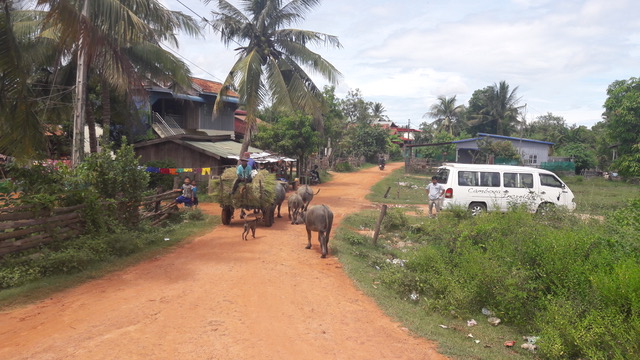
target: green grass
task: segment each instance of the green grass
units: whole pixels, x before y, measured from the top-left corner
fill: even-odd
[[[620,181],[608,181],[601,177],[585,178],[581,176],[570,176],[562,178],[575,195],[577,206],[575,212],[594,215],[603,215],[608,213],[625,205],[627,201],[640,196],[640,186]]]
[[[516,340],[520,345],[524,334],[511,327],[502,325],[495,327],[489,324],[486,317],[479,310],[476,314],[464,315],[455,313],[443,314],[427,310],[418,302],[410,300],[408,294],[401,294],[385,284],[384,273],[375,267],[382,268],[389,265],[385,260],[392,258],[405,258],[406,254],[401,250],[388,247],[395,234],[384,232],[379,242],[384,245],[376,247],[370,244],[370,238],[359,234],[353,230],[363,228],[372,229],[378,215],[377,211],[365,211],[360,213],[353,214],[345,218],[337,232],[331,251],[338,256],[346,272],[363,292],[374,299],[387,314],[415,334],[438,342],[438,352],[456,359],[530,359],[535,358],[526,351],[519,348],[507,349],[503,345],[506,340]],[[466,321],[474,318],[479,325],[468,327]],[[411,218],[410,222],[415,223],[417,219]],[[449,327],[445,329],[439,326],[444,325]],[[480,340],[479,344],[473,341]],[[467,337],[472,334],[473,338]]]
[[[401,168],[393,171],[381,181],[374,185],[371,192],[366,198],[373,202],[380,202],[398,204],[426,204],[427,200],[425,190],[429,176],[424,175],[404,174],[404,167]],[[391,187],[391,191],[386,199],[383,197],[388,187]]]
[[[83,271],[74,273],[51,276],[30,282],[21,286],[0,290],[0,309],[4,310],[30,303],[46,298],[57,292],[77,286],[87,281],[102,277],[108,274],[134,265],[146,260],[168,253],[177,245],[190,238],[208,231],[220,223],[220,216],[207,216],[201,221],[187,221],[167,228],[165,232],[158,234],[159,241],[150,244],[140,251],[120,258],[111,258],[106,261],[93,263]],[[163,240],[169,237],[170,241]]]

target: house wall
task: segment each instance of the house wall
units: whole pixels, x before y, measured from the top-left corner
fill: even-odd
[[[539,167],[542,162],[547,162],[552,145],[531,142],[527,141],[507,140],[499,140],[500,141],[510,141],[514,147],[518,150],[522,158],[524,165],[528,166]],[[476,140],[472,141],[456,144],[456,151],[457,155],[456,162],[463,163],[471,163],[473,150],[478,150],[478,145]],[[494,141],[498,141],[498,140],[492,139]]]
[[[235,104],[225,103],[222,113],[218,116],[213,116],[213,104],[206,103],[201,109],[201,116],[200,129],[206,129],[217,130],[234,131],[234,113],[237,107]]]
[[[140,156],[140,163],[144,164],[150,161],[163,160],[172,160],[178,168],[201,168],[210,167],[212,171],[212,175],[218,174],[222,164],[221,160],[196,151],[171,141],[167,141],[142,147],[134,148],[136,155]],[[198,181],[208,181],[209,177],[208,175],[203,176],[197,173],[195,177]]]

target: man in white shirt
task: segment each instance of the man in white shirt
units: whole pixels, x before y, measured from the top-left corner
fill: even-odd
[[[441,210],[441,200],[445,193],[445,189],[443,185],[437,182],[437,177],[433,175],[432,179],[432,183],[428,184],[426,188],[426,191],[428,195],[429,203],[429,216],[432,217],[435,215],[433,211],[434,206],[436,209],[436,213]]]

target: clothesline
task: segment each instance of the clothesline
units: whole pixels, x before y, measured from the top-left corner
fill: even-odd
[[[184,173],[192,173],[204,175],[211,175],[211,167],[203,168],[164,168],[150,167],[146,167],[145,171],[152,173],[168,174],[173,175]]]

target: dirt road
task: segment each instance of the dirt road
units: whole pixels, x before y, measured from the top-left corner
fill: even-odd
[[[241,241],[242,223],[233,219],[231,226],[221,226],[184,244],[166,255],[60,293],[47,300],[21,309],[0,313],[0,359],[351,359],[445,359],[435,351],[435,344],[413,336],[380,311],[374,302],[357,289],[342,271],[340,262],[330,253],[328,259],[320,259],[319,245],[315,236],[311,250],[305,250],[306,236],[304,225],[289,225],[285,215],[270,228],[258,227],[256,239]],[[374,168],[351,174],[335,174],[333,181],[319,186],[321,191],[311,204],[329,204],[336,216],[334,227],[347,214],[369,206],[364,197],[372,185],[401,164],[389,164],[384,173]],[[206,210],[219,211],[216,204]]]

